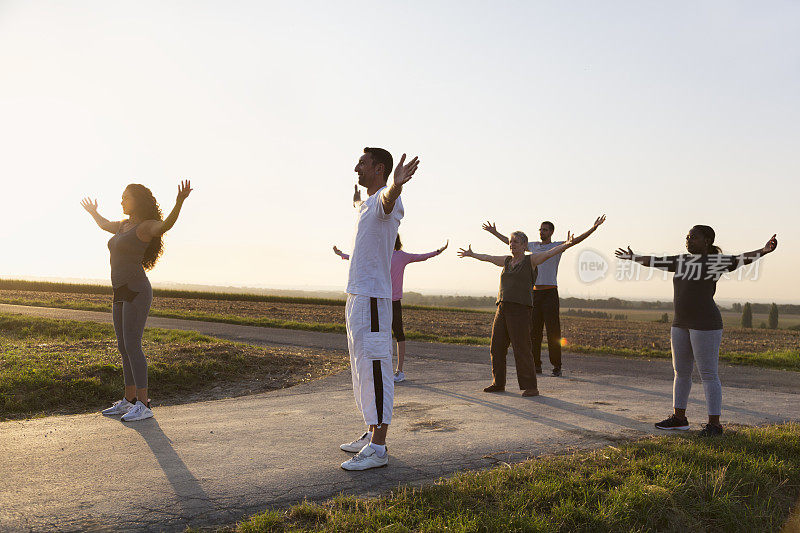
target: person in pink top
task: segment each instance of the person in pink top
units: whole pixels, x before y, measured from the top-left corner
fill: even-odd
[[[403,369],[405,353],[405,338],[402,320],[402,309],[401,302],[403,294],[403,279],[405,267],[411,263],[423,261],[440,254],[448,247],[449,241],[442,247],[432,252],[419,254],[413,254],[403,251],[399,234],[396,239],[390,269],[392,288],[392,305],[393,309],[392,330],[397,341],[398,363],[394,376],[394,382],[401,382],[405,380]],[[344,260],[348,260],[349,256],[334,246],[332,250]]]

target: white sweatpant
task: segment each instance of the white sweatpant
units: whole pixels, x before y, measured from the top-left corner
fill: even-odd
[[[390,424],[393,409],[394,381],[392,371],[392,346],[391,337],[392,303],[390,298],[373,298],[361,295],[348,294],[345,312],[348,346],[350,357],[353,387],[356,404],[367,425],[375,425]]]

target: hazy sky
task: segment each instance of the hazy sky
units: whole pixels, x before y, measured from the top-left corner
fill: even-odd
[[[344,288],[347,264],[330,252],[333,243],[348,252],[353,232],[353,168],[365,145],[421,156],[421,167],[402,195],[407,215],[399,229],[409,252],[426,252],[451,241],[445,255],[407,268],[405,290],[468,294],[496,292],[500,272],[496,266],[456,257],[456,248],[471,243],[477,252],[504,254],[504,245],[480,229],[484,219],[495,220],[502,232],[521,229],[534,238],[541,220],[553,220],[557,237],[587,229],[599,213],[609,219],[595,235],[563,257],[559,280],[562,296],[670,298],[671,282],[656,274],[651,281],[617,281],[613,249],[629,244],[638,252],[682,252],[687,229],[698,222],[714,226],[724,252],[752,251],[777,232],[780,248],[760,265],[759,280],[721,281],[717,298],[800,302],[797,216],[800,132],[800,4],[796,2],[630,2],[356,2],[170,1],[106,2],[0,1],[0,179],[2,191],[0,276],[108,278],[107,238],[78,203],[85,194],[97,198],[104,217],[121,220],[120,196],[127,182],[149,185],[166,213],[172,208],[179,179],[191,178],[194,189],[175,228],[165,238],[165,255],[150,276],[153,281],[298,288]],[[587,247],[606,256],[611,266],[606,278],[588,285],[578,278],[578,257]]]

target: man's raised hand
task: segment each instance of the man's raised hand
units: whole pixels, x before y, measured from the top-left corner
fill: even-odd
[[[594,228],[596,228],[605,222],[606,218],[606,216],[604,213],[602,216],[597,218],[593,225]]]
[[[414,157],[409,163],[404,165],[406,154],[403,154],[394,172],[393,184],[401,186],[408,182],[412,178],[418,167],[419,163],[418,157]]]

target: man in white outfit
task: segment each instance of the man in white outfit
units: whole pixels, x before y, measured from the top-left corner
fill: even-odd
[[[358,205],[357,223],[350,260],[347,289],[346,322],[348,344],[355,401],[368,428],[364,434],[352,442],[340,446],[342,450],[357,453],[354,457],[342,463],[341,467],[347,470],[364,470],[388,465],[386,438],[392,415],[394,386],[392,367],[391,323],[392,319],[392,289],[390,273],[391,258],[400,222],[404,213],[400,196],[403,185],[413,177],[420,161],[416,157],[405,165],[405,153],[395,170],[392,183],[386,184],[393,165],[392,155],[384,149],[366,147],[355,168],[359,184],[367,189],[368,199]]]

